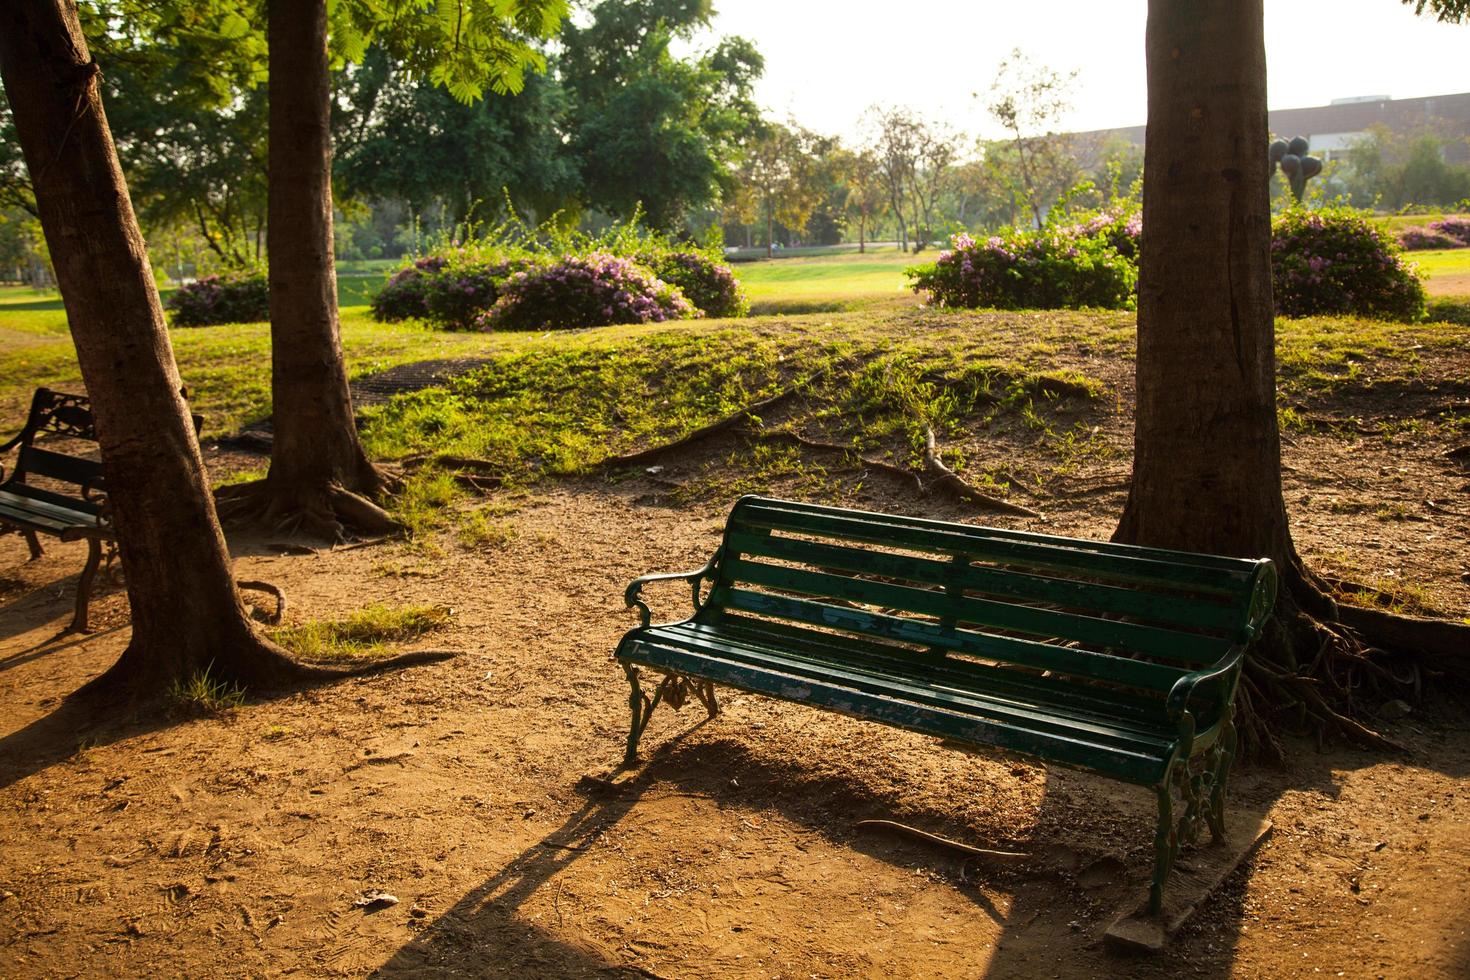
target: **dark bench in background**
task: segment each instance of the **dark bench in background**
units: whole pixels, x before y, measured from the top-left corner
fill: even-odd
[[[1271,562],[1199,555],[745,496],[734,506],[715,556],[700,571],[639,577],[627,588],[627,603],[640,609],[642,625],[625,634],[615,653],[629,678],[632,721],[625,761],[631,765],[649,716],[661,700],[679,706],[692,694],[715,716],[717,684],[852,715],[970,745],[989,746],[1151,788],[1158,799],[1156,858],[1149,908],[1160,911],[1164,884],[1181,844],[1195,841],[1202,823],[1223,838],[1226,779],[1237,747],[1232,705],[1245,650],[1272,610],[1277,579]],[[691,588],[696,612],[681,622],[654,626],[640,590],[649,582],[683,580]],[[651,699],[639,686],[644,667],[661,676]]]
[[[106,545],[110,553],[115,547],[115,536],[111,526],[100,462],[35,446],[36,438],[43,433],[96,443],[96,435],[88,398],[41,388],[35,392],[25,426],[15,438],[0,446],[0,454],[20,447],[13,470],[0,484],[0,531],[20,533],[26,538],[32,560],[44,553],[37,535],[48,535],[64,541],[87,540],[90,549],[78,585],[75,613],[68,630],[86,632],[90,591]]]

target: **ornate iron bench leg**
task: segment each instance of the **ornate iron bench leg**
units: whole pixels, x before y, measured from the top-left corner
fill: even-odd
[[[35,560],[41,558],[44,552],[37,536],[35,532],[26,530],[22,532],[27,542],[29,550],[30,560]]]
[[[1228,776],[1237,750],[1238,734],[1233,722],[1234,708],[1233,703],[1228,710],[1219,738],[1211,750],[1209,761],[1211,776],[1206,816],[1211,832],[1212,842],[1223,843],[1226,837],[1224,817],[1225,799]]]
[[[1173,817],[1172,782],[1171,776],[1166,776],[1163,782],[1155,787],[1158,803],[1158,820],[1156,832],[1156,860],[1149,900],[1149,912],[1154,915],[1159,914],[1162,908],[1164,886],[1179,848],[1178,828]]]
[[[68,629],[69,632],[88,632],[88,607],[93,583],[102,555],[102,543],[95,537],[88,539],[89,552],[87,560],[79,580],[74,618]]]
[[[624,665],[625,673],[630,685],[629,703],[631,716],[631,725],[624,760],[624,767],[630,767],[636,763],[638,744],[653,711],[663,697],[664,685],[660,684],[653,697],[649,698],[642,690],[639,681],[639,671],[637,667]]]

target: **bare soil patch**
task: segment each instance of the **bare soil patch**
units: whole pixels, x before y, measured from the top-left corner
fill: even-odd
[[[1459,693],[1440,690],[1385,730],[1415,750],[1409,760],[1299,743],[1287,769],[1247,768],[1235,780],[1231,807],[1270,816],[1276,833],[1160,958],[1118,959],[1099,940],[1112,915],[1147,887],[1154,806],[1145,791],[1016,759],[956,753],[931,739],[727,691],[718,720],[660,709],[643,741],[648,761],[628,784],[612,791],[594,780],[618,760],[627,721],[626,686],[609,653],[632,619],[621,607],[621,588],[637,573],[699,566],[715,546],[729,496],[690,491],[729,471],[745,443],[730,433],[650,474],[542,485],[507,518],[517,533],[492,549],[402,545],[284,555],[267,539],[235,539],[240,576],[283,585],[294,617],[341,617],[370,602],[450,604],[453,624],[419,645],[465,651],[450,662],[255,702],[218,717],[91,718],[63,698],[116,659],[127,639],[126,596],[114,588],[94,601],[95,635],[60,639],[81,559],[78,545],[48,545],[47,557],[30,564],[18,537],[0,541],[0,976],[88,975],[551,976],[1465,976],[1470,966],[1470,729]],[[1464,434],[1437,424],[1386,437],[1325,425],[1287,433],[1288,499],[1308,559],[1349,577],[1404,583],[1420,604],[1470,616],[1470,472],[1446,453]],[[1121,508],[1132,432],[1127,364],[1077,355],[1078,367],[1110,386],[1105,398],[1056,408],[1098,438],[1062,472],[1036,432],[1005,420],[954,446],[971,469],[1007,467],[1045,522],[985,514],[937,500],[913,501],[903,483],[881,474],[844,473],[766,489],[973,522],[1105,537]],[[1312,413],[1373,421],[1420,411],[1466,373],[1450,355],[1421,367],[1426,382],[1373,406],[1324,398]],[[1031,851],[1034,862],[992,868],[892,836],[853,829],[861,818],[893,819],[980,846]],[[659,615],[683,614],[678,586],[652,596]],[[357,905],[373,890],[395,895],[397,904]]]

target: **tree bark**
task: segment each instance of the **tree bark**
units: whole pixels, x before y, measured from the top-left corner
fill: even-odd
[[[264,484],[230,495],[231,511],[252,510],[265,521],[333,538],[341,537],[345,524],[363,532],[382,533],[396,527],[390,518],[368,499],[382,490],[382,477],[367,458],[358,439],[341,342],[334,267],[331,177],[330,93],[326,0],[270,0],[268,5],[269,97],[269,179],[267,231],[272,347],[273,448],[270,468]]]
[[[89,686],[112,693],[157,694],[168,681],[206,670],[228,683],[270,687],[304,672],[254,631],[239,597],[174,358],[157,289],[101,104],[98,67],[89,54],[73,5],[65,0],[14,0],[0,9],[0,71],[35,192],[40,220],[49,247],[93,413],[131,606],[132,638],[118,663]]]
[[[1392,688],[1398,676],[1373,660],[1388,645],[1426,667],[1458,663],[1464,675],[1470,630],[1451,622],[1430,628],[1363,611],[1339,609],[1319,578],[1302,564],[1291,537],[1284,501],[1276,404],[1274,315],[1271,286],[1265,59],[1262,0],[1150,0],[1146,43],[1148,95],[1139,291],[1135,451],[1130,494],[1114,540],[1138,544],[1244,557],[1269,557],[1278,565],[1282,584],[1273,621],[1247,661],[1244,722],[1249,744],[1279,753],[1267,714],[1290,704],[1316,724],[1372,746],[1389,743],[1345,715],[1377,686]]]
[[[1261,0],[1214,0],[1186,5],[1170,0],[1151,0],[1147,31],[1148,117],[1138,309],[1137,408],[1132,489],[1116,538],[1156,546],[1252,557],[1268,556],[1284,564],[1294,559],[1283,502],[1275,393],[1274,318],[1271,289],[1265,60]]]

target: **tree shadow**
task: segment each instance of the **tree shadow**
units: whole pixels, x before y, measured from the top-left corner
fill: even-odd
[[[23,727],[0,738],[0,790],[28,777],[73,758],[81,751],[172,727],[176,720],[157,714],[152,716],[99,714],[95,704],[84,699],[63,698],[54,710]]]

